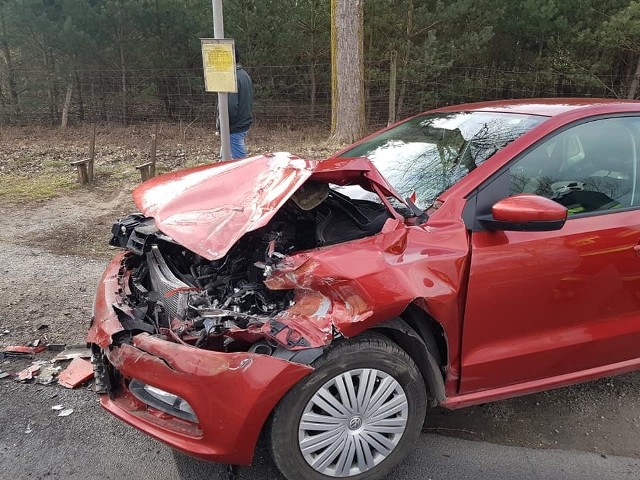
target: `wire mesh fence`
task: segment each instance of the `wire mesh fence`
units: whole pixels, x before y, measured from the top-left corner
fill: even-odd
[[[115,70],[104,69],[78,71],[65,75],[43,70],[14,71],[11,75],[16,95],[7,95],[8,71],[0,70],[0,123],[20,125],[55,125],[60,123],[66,103],[69,122],[74,125],[89,122],[125,124],[163,121],[192,124],[211,124],[215,122],[217,95],[204,91],[202,69],[182,70],[153,69],[143,70]],[[398,68],[394,100],[397,119],[438,106],[467,102],[509,98],[555,97],[562,96],[623,97],[632,79],[613,75],[594,75],[586,72],[528,71],[514,71],[492,68],[438,66]],[[305,126],[312,124],[329,126],[331,111],[330,64],[308,64],[310,65],[246,66],[254,82],[255,98],[254,111],[257,123],[267,125]],[[371,62],[366,65],[365,92],[367,120],[370,127],[382,126],[388,122],[390,109],[390,61]]]

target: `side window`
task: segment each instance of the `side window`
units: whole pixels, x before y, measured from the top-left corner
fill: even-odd
[[[568,208],[569,214],[573,214],[622,208],[640,205],[640,192],[638,188],[638,150],[640,146],[640,119],[636,117],[620,117],[593,121],[572,127],[543,142],[517,160],[510,168],[510,194],[533,193],[552,199]]]

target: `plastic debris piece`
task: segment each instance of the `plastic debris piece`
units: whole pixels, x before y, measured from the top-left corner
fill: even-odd
[[[39,331],[44,330],[49,328],[49,325],[45,324],[40,325],[37,329]]]
[[[64,408],[63,405],[59,404],[60,405],[55,405],[50,408],[53,410],[54,410],[58,411],[63,409]]]
[[[69,408],[71,409],[66,409],[59,412],[58,415],[60,417],[65,417],[70,415],[73,413],[73,409]]]
[[[9,373],[2,371],[0,371],[0,379],[3,379],[9,377],[10,375]]]
[[[16,379],[18,381],[24,381],[33,379],[33,376],[40,370],[41,366],[40,364],[34,363],[17,374]]]
[[[63,351],[66,347],[66,345],[64,344],[49,344],[48,343],[47,348],[50,351],[54,351],[58,352]]]
[[[47,347],[43,345],[37,346],[8,346],[3,348],[0,352],[6,354],[4,355],[9,356],[16,355],[14,356],[26,355],[30,355],[44,351]]]
[[[32,432],[31,421],[29,420],[24,433],[27,434],[28,434]]]
[[[91,350],[87,348],[83,345],[69,345],[61,352],[52,359],[53,362],[55,362],[67,360],[71,360],[77,358],[91,358]]]
[[[55,379],[62,369],[61,367],[50,364],[41,368],[39,375],[38,373],[37,383],[44,385],[48,385],[54,382]]]
[[[62,371],[58,377],[58,383],[67,388],[73,388],[93,378],[94,374],[92,363],[80,357],[74,359],[64,371]]]

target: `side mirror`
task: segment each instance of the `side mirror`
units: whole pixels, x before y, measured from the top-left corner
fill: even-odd
[[[502,199],[493,205],[492,214],[479,218],[480,223],[486,228],[490,230],[521,231],[549,231],[562,229],[568,214],[567,208],[550,199],[532,194],[521,194]]]

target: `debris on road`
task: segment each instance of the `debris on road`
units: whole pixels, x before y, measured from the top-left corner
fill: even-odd
[[[32,432],[31,421],[29,420],[24,433],[27,434],[28,434]]]
[[[82,358],[78,357],[73,359],[73,360],[65,370],[61,372],[58,378],[58,383],[67,388],[73,388],[93,378],[94,373],[92,363]]]
[[[64,409],[63,405],[59,404],[60,405],[55,405],[50,408],[53,410],[59,411]]]
[[[68,416],[72,414],[74,410],[70,408],[71,409],[66,409],[59,412],[58,415],[60,417],[64,417]]]
[[[6,346],[0,350],[0,358],[8,357],[24,358],[46,350],[59,353],[50,360],[36,361],[16,374],[11,374],[0,371],[0,378],[5,378],[9,376],[15,376],[16,381],[23,382],[35,379],[35,383],[46,385],[53,384],[60,373],[61,379],[60,384],[67,388],[73,388],[85,382],[93,377],[93,369],[90,362],[83,359],[91,357],[91,351],[83,345],[45,344],[41,339],[37,339],[27,346],[23,345]],[[57,363],[67,361],[72,360],[65,370]]]
[[[18,345],[16,346],[8,346],[3,348],[0,352],[4,356],[12,356],[33,355],[39,353],[47,349],[46,345],[28,346],[22,346]]]
[[[72,360],[76,358],[91,358],[91,350],[87,348],[83,345],[68,345],[62,352],[55,356],[51,361],[56,362],[67,360]]]
[[[43,367],[40,371],[36,380],[37,383],[44,385],[48,385],[52,384],[55,380],[57,375],[59,374],[62,369],[62,367],[50,364]]]
[[[40,363],[33,363],[33,364],[19,372],[16,377],[16,381],[20,382],[33,379],[34,375],[38,373],[41,367]]]

